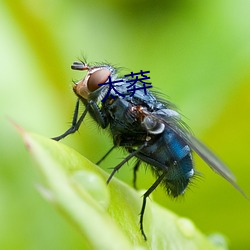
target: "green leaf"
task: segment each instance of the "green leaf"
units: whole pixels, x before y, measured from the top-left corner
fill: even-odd
[[[47,200],[53,204],[81,233],[84,239],[85,244],[82,249],[109,249],[107,250],[151,249],[226,249],[225,244],[219,245],[213,244],[206,236],[201,233],[189,219],[182,218],[158,205],[148,198],[144,220],[144,227],[148,240],[145,242],[139,229],[139,215],[142,201],[141,197],[143,193],[135,190],[113,177],[109,185],[106,185],[108,174],[85,158],[74,150],[56,141],[23,131],[19,128],[25,143],[30,153],[38,164],[39,169],[43,175],[46,187],[39,185],[39,190]]]

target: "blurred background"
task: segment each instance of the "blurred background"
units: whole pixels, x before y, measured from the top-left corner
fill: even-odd
[[[0,194],[0,249],[80,249],[82,242],[81,235],[49,204],[36,191],[35,184],[39,182],[39,175],[18,134],[8,120],[10,117],[27,130],[49,137],[56,136],[64,132],[70,125],[76,99],[72,91],[72,81],[83,78],[83,73],[70,70],[72,62],[85,56],[90,63],[106,61],[129,69],[123,73],[132,71],[149,70],[153,89],[159,90],[177,105],[185,120],[195,134],[228,164],[237,177],[240,186],[250,197],[249,173],[250,163],[248,158],[250,135],[249,125],[250,93],[250,2],[246,0],[196,1],[192,0],[164,1],[126,0],[118,1],[75,1],[43,0],[33,1],[0,1]],[[229,241],[231,249],[250,249],[249,233],[250,229],[250,203],[228,183],[216,174],[199,159],[195,157],[197,170],[202,173],[202,177],[196,179],[183,198],[176,200],[170,199],[160,187],[154,192],[153,199],[182,216],[191,218],[202,232],[207,234],[219,232],[225,235]],[[81,127],[79,132],[61,141],[95,162],[111,147],[112,141],[105,131],[98,130],[96,125],[88,118]],[[154,180],[149,170],[143,168],[139,171],[138,182],[139,188],[146,189]],[[101,165],[105,170],[118,164],[125,155],[122,151],[116,150]],[[132,185],[132,163],[119,170],[117,177]]]

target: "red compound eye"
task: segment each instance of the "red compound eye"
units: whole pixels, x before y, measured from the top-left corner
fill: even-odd
[[[103,83],[107,81],[109,76],[110,76],[110,71],[107,69],[100,69],[91,74],[88,80],[87,85],[89,91],[92,92],[99,88],[101,86],[97,85]]]

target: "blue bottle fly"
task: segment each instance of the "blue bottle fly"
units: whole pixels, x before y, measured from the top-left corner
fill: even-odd
[[[176,111],[175,106],[168,101],[159,98],[152,92],[148,90],[145,95],[145,89],[141,84],[135,83],[133,86],[135,91],[131,94],[128,90],[131,85],[131,80],[119,77],[115,68],[107,64],[91,66],[83,62],[74,62],[71,68],[75,70],[84,70],[88,72],[85,77],[74,85],[73,89],[78,98],[75,109],[71,127],[63,134],[53,139],[58,141],[70,134],[76,132],[80,126],[87,113],[89,113],[99,126],[103,129],[108,129],[113,139],[113,146],[99,162],[100,163],[115,147],[124,147],[128,153],[127,157],[119,164],[115,167],[107,181],[108,184],[113,176],[126,162],[135,157],[137,159],[134,169],[134,186],[136,179],[136,172],[142,163],[146,163],[152,170],[156,177],[156,181],[152,185],[144,194],[140,216],[140,229],[145,240],[146,240],[146,235],[143,228],[143,219],[147,198],[160,183],[171,197],[176,197],[183,194],[195,173],[192,155],[193,150],[216,172],[228,181],[238,190],[244,195],[244,193],[236,183],[235,178],[231,172],[222,161],[217,158],[210,150],[190,133],[181,119],[180,114]],[[84,111],[79,117],[79,107],[81,101],[85,107]]]

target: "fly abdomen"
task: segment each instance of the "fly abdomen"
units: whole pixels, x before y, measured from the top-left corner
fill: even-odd
[[[164,184],[169,194],[175,197],[181,194],[183,194],[186,188],[190,181],[190,178],[194,175],[193,162],[190,147],[173,132],[174,131],[169,130],[166,134],[166,140],[168,143],[168,151],[170,155],[171,159],[167,164],[169,167],[164,180]]]
[[[184,193],[184,192],[188,185],[190,181],[190,179],[194,174],[194,172],[192,158],[191,154],[187,154],[184,158],[177,162],[177,161],[173,162],[170,166],[167,172],[165,179],[163,180],[163,184],[165,187],[169,195],[176,197]]]
[[[170,130],[165,130],[167,131],[164,135],[167,143],[168,145],[168,150],[169,150],[172,157],[174,159],[177,161],[181,160],[182,159],[190,153],[190,147],[182,140],[172,131]]]

